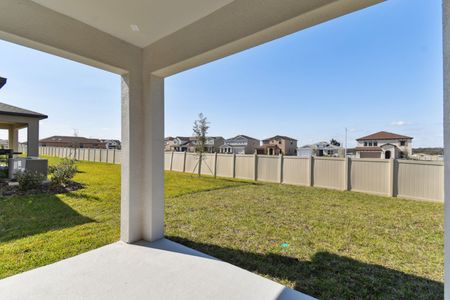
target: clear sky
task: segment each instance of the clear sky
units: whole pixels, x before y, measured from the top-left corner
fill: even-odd
[[[442,146],[442,87],[441,0],[390,0],[381,4],[314,27],[171,77],[166,79],[166,135],[191,135],[193,122],[199,112],[203,112],[211,122],[210,134],[231,137],[238,134],[245,134],[261,139],[277,134],[292,136],[298,139],[300,145],[336,138],[343,142],[345,129],[349,128],[349,146],[353,146],[355,138],[383,130],[414,136],[414,146]],[[0,101],[48,114],[50,118],[42,123],[41,138],[56,134],[72,135],[75,128],[82,136],[109,138],[120,138],[120,81],[118,76],[73,62],[4,42],[0,42],[0,75],[8,77],[8,83],[0,92]]]

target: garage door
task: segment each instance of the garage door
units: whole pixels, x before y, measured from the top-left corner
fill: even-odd
[[[360,152],[360,158],[381,158],[381,152],[377,152],[373,151],[375,152]]]

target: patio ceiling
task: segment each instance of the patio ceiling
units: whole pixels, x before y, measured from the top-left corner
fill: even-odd
[[[131,1],[115,0],[79,0],[75,1],[71,0],[31,0],[46,7],[80,21],[132,44],[139,47],[145,47],[159,39],[172,33],[194,22],[234,1],[232,0],[191,0],[187,1],[169,0],[135,0]]]

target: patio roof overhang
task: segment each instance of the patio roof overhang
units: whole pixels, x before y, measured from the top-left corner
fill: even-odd
[[[307,1],[281,0],[195,0],[191,1],[161,0],[150,1],[140,0],[121,1],[117,0],[77,0],[2,0],[0,4],[0,38],[107,70],[122,75],[122,139],[123,143],[122,176],[121,240],[129,243],[142,239],[152,241],[162,238],[164,234],[163,157],[164,107],[164,77],[168,76],[261,44],[291,33],[378,3],[383,0],[313,0]],[[444,126],[445,148],[450,150],[450,89],[450,22],[450,6],[448,0],[444,0]],[[445,167],[446,215],[450,215],[450,167],[447,163]],[[446,250],[446,281],[450,281],[448,257]],[[450,219],[446,217],[445,230],[447,237],[450,229]],[[450,151],[445,151],[445,161],[450,160]],[[450,251],[450,239],[446,238],[446,249]],[[446,285],[446,297],[450,296],[448,285]]]

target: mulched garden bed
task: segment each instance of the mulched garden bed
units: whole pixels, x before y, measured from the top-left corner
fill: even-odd
[[[0,197],[25,196],[31,195],[46,194],[59,194],[72,192],[80,189],[84,188],[84,185],[77,182],[71,181],[64,186],[60,185],[61,186],[56,186],[50,182],[46,182],[41,185],[38,189],[34,189],[26,191],[20,190],[18,185],[13,184],[13,185],[7,182],[0,182]]]

